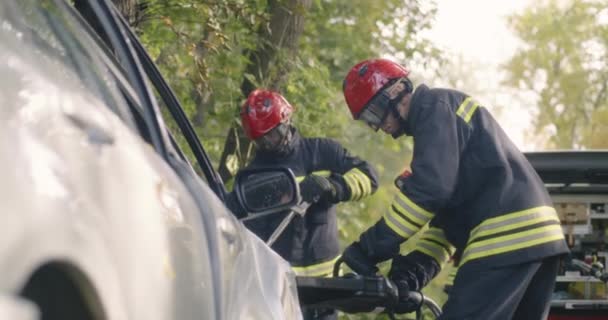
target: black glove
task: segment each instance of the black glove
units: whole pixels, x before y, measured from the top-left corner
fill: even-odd
[[[369,258],[362,248],[359,242],[354,242],[346,248],[343,253],[342,258],[347,265],[355,272],[361,275],[370,276],[375,275],[378,271],[376,264],[373,260]]]
[[[344,279],[354,279],[363,280],[365,288],[361,293],[352,296],[348,295],[337,294],[336,299],[329,302],[329,304],[337,309],[346,313],[365,313],[378,312],[380,307],[386,311],[393,311],[398,303],[398,291],[394,284],[382,276],[369,276],[355,275],[350,273],[341,277]],[[378,290],[382,290],[382,295],[380,295]]]
[[[399,291],[399,303],[395,309],[395,313],[405,313],[415,311],[420,307],[421,301],[415,301],[408,297],[409,291],[419,291],[429,282],[434,278],[441,268],[436,261],[431,257],[418,251],[415,251],[405,256],[400,255],[394,258],[388,275],[389,279],[395,283]]]
[[[395,286],[397,287],[398,293],[398,301],[391,309],[394,313],[399,314],[409,313],[417,311],[422,307],[422,295],[416,292],[412,297],[410,294],[410,289],[408,283],[404,281],[394,281]]]
[[[413,302],[408,297],[408,293],[411,291],[419,291],[418,282],[414,273],[410,270],[411,264],[411,260],[406,256],[399,255],[393,259],[391,267],[388,276],[391,281],[396,285],[399,293],[399,302],[393,309],[395,313],[407,313],[415,311],[419,309],[420,303]]]
[[[321,176],[310,174],[304,180],[300,182],[300,193],[303,200],[311,204],[316,203],[322,200],[331,201],[335,199],[337,194],[336,188],[330,179]]]
[[[361,234],[359,241],[355,242],[345,249],[343,256],[344,262],[354,271],[363,275],[374,275],[378,270],[375,264],[391,259],[399,254],[399,250],[402,239],[388,227],[383,218],[373,226]]]
[[[388,275],[389,279],[396,283],[405,283],[405,288],[408,290],[419,291],[422,287],[417,279],[416,264],[410,256],[406,256],[398,255],[392,261],[391,268]]]

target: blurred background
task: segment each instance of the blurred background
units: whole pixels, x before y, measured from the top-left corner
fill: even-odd
[[[451,87],[472,95],[492,112],[507,133],[522,150],[579,149],[600,149],[608,146],[608,0],[460,0],[382,0],[114,0],[138,34],[181,100],[200,137],[225,181],[229,181],[238,168],[246,164],[254,151],[240,129],[238,111],[247,94],[256,86],[278,90],[296,107],[295,124],[305,136],[320,136],[333,138],[375,166],[381,177],[381,187],[375,195],[359,203],[341,204],[339,208],[340,235],[346,246],[384,213],[396,189],[392,180],[410,165],[412,139],[395,139],[373,132],[350,118],[341,90],[342,79],[356,62],[375,57],[390,58],[409,67],[415,84],[424,83],[432,87]],[[442,288],[449,270],[444,270],[425,291],[440,302],[445,300]],[[365,316],[348,316],[352,319],[365,319]],[[404,252],[411,246],[411,242],[404,245]]]

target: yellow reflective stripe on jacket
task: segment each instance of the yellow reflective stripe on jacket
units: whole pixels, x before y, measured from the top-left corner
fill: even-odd
[[[417,243],[415,249],[432,257],[441,265],[448,261],[450,257],[454,252],[455,248],[448,242],[442,229],[434,227],[432,227],[425,231],[421,238]]]
[[[428,239],[437,242],[442,245],[448,250],[450,254],[454,254],[453,253],[455,249],[447,239],[444,232],[441,228],[434,227],[430,227],[424,234],[422,237],[424,239]]]
[[[456,276],[458,271],[458,267],[454,266],[450,271],[448,274],[445,285],[452,285],[454,284],[454,280]]]
[[[478,107],[479,106],[477,102],[472,99],[471,97],[467,97],[462,103],[457,110],[456,114],[459,116],[467,123],[469,122],[472,116]]]
[[[324,177],[328,177],[331,175],[331,171],[327,170],[319,170],[321,171],[317,171],[310,173],[313,174]],[[306,175],[302,176],[297,176],[296,178],[296,182],[298,183],[302,181],[306,178]]]
[[[554,208],[547,206],[541,206],[528,209],[488,219],[481,223],[471,231],[469,243],[480,237],[511,230],[516,228],[528,226],[541,222],[548,221],[555,221],[559,223],[559,218],[558,218]]]
[[[320,263],[307,266],[292,267],[292,270],[299,276],[331,276],[333,272],[333,268],[336,262],[340,256],[334,257],[334,259]]]
[[[407,212],[409,217],[414,220],[418,224],[423,225],[433,218],[434,214],[420,207],[416,204],[404,194],[400,192],[395,196],[393,203],[401,212]]]
[[[554,208],[547,206],[541,206],[488,219],[483,222],[471,231],[470,238],[462,257],[462,263],[475,259],[513,251],[555,241],[563,240],[564,236],[560,223]]]
[[[428,221],[432,219],[433,214],[422,208],[417,205],[402,193],[398,193],[395,197],[389,209],[384,216],[385,221],[392,230],[404,238],[409,238],[424,226]]]
[[[372,191],[372,183],[369,177],[358,168],[354,168],[343,175],[343,177],[351,192],[350,200],[358,200],[365,196],[371,195]]]

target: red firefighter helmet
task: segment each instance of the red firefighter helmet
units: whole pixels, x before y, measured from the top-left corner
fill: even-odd
[[[262,136],[280,124],[288,122],[293,112],[293,108],[284,97],[277,93],[269,90],[265,90],[257,89],[250,93],[247,100],[243,105],[240,112],[243,127],[248,139],[255,140]]]
[[[362,111],[370,101],[386,84],[392,80],[407,77],[409,74],[409,70],[402,66],[392,61],[385,59],[371,59],[360,62],[350,69],[343,82],[343,91],[346,102],[354,119],[358,119]]]

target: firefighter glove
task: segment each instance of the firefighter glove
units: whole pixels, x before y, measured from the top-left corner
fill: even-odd
[[[309,174],[304,180],[300,182],[300,193],[302,197],[303,201],[313,204],[323,200],[333,202],[337,195],[336,185],[328,178],[313,174]]]
[[[415,261],[416,256],[407,255],[407,256],[399,255],[393,258],[391,268],[388,275],[389,279],[393,281],[397,284],[401,283],[405,283],[405,284],[409,290],[418,291],[422,289],[426,281],[426,276],[424,268]]]
[[[394,309],[395,313],[409,313],[418,310],[423,302],[418,299],[413,299],[410,295],[410,291],[416,292],[422,289],[421,282],[417,277],[416,264],[411,257],[399,255],[393,259],[391,267],[388,276],[391,281],[396,285],[399,293],[399,301]]]
[[[394,281],[395,286],[397,287],[398,293],[398,301],[391,308],[394,313],[398,314],[402,314],[409,313],[417,311],[422,307],[423,297],[421,293],[413,291],[411,291],[407,282],[401,281]]]
[[[364,250],[359,242],[354,242],[346,248],[342,254],[342,258],[347,265],[355,272],[361,275],[370,276],[375,275],[378,271],[375,261],[370,258]]]

